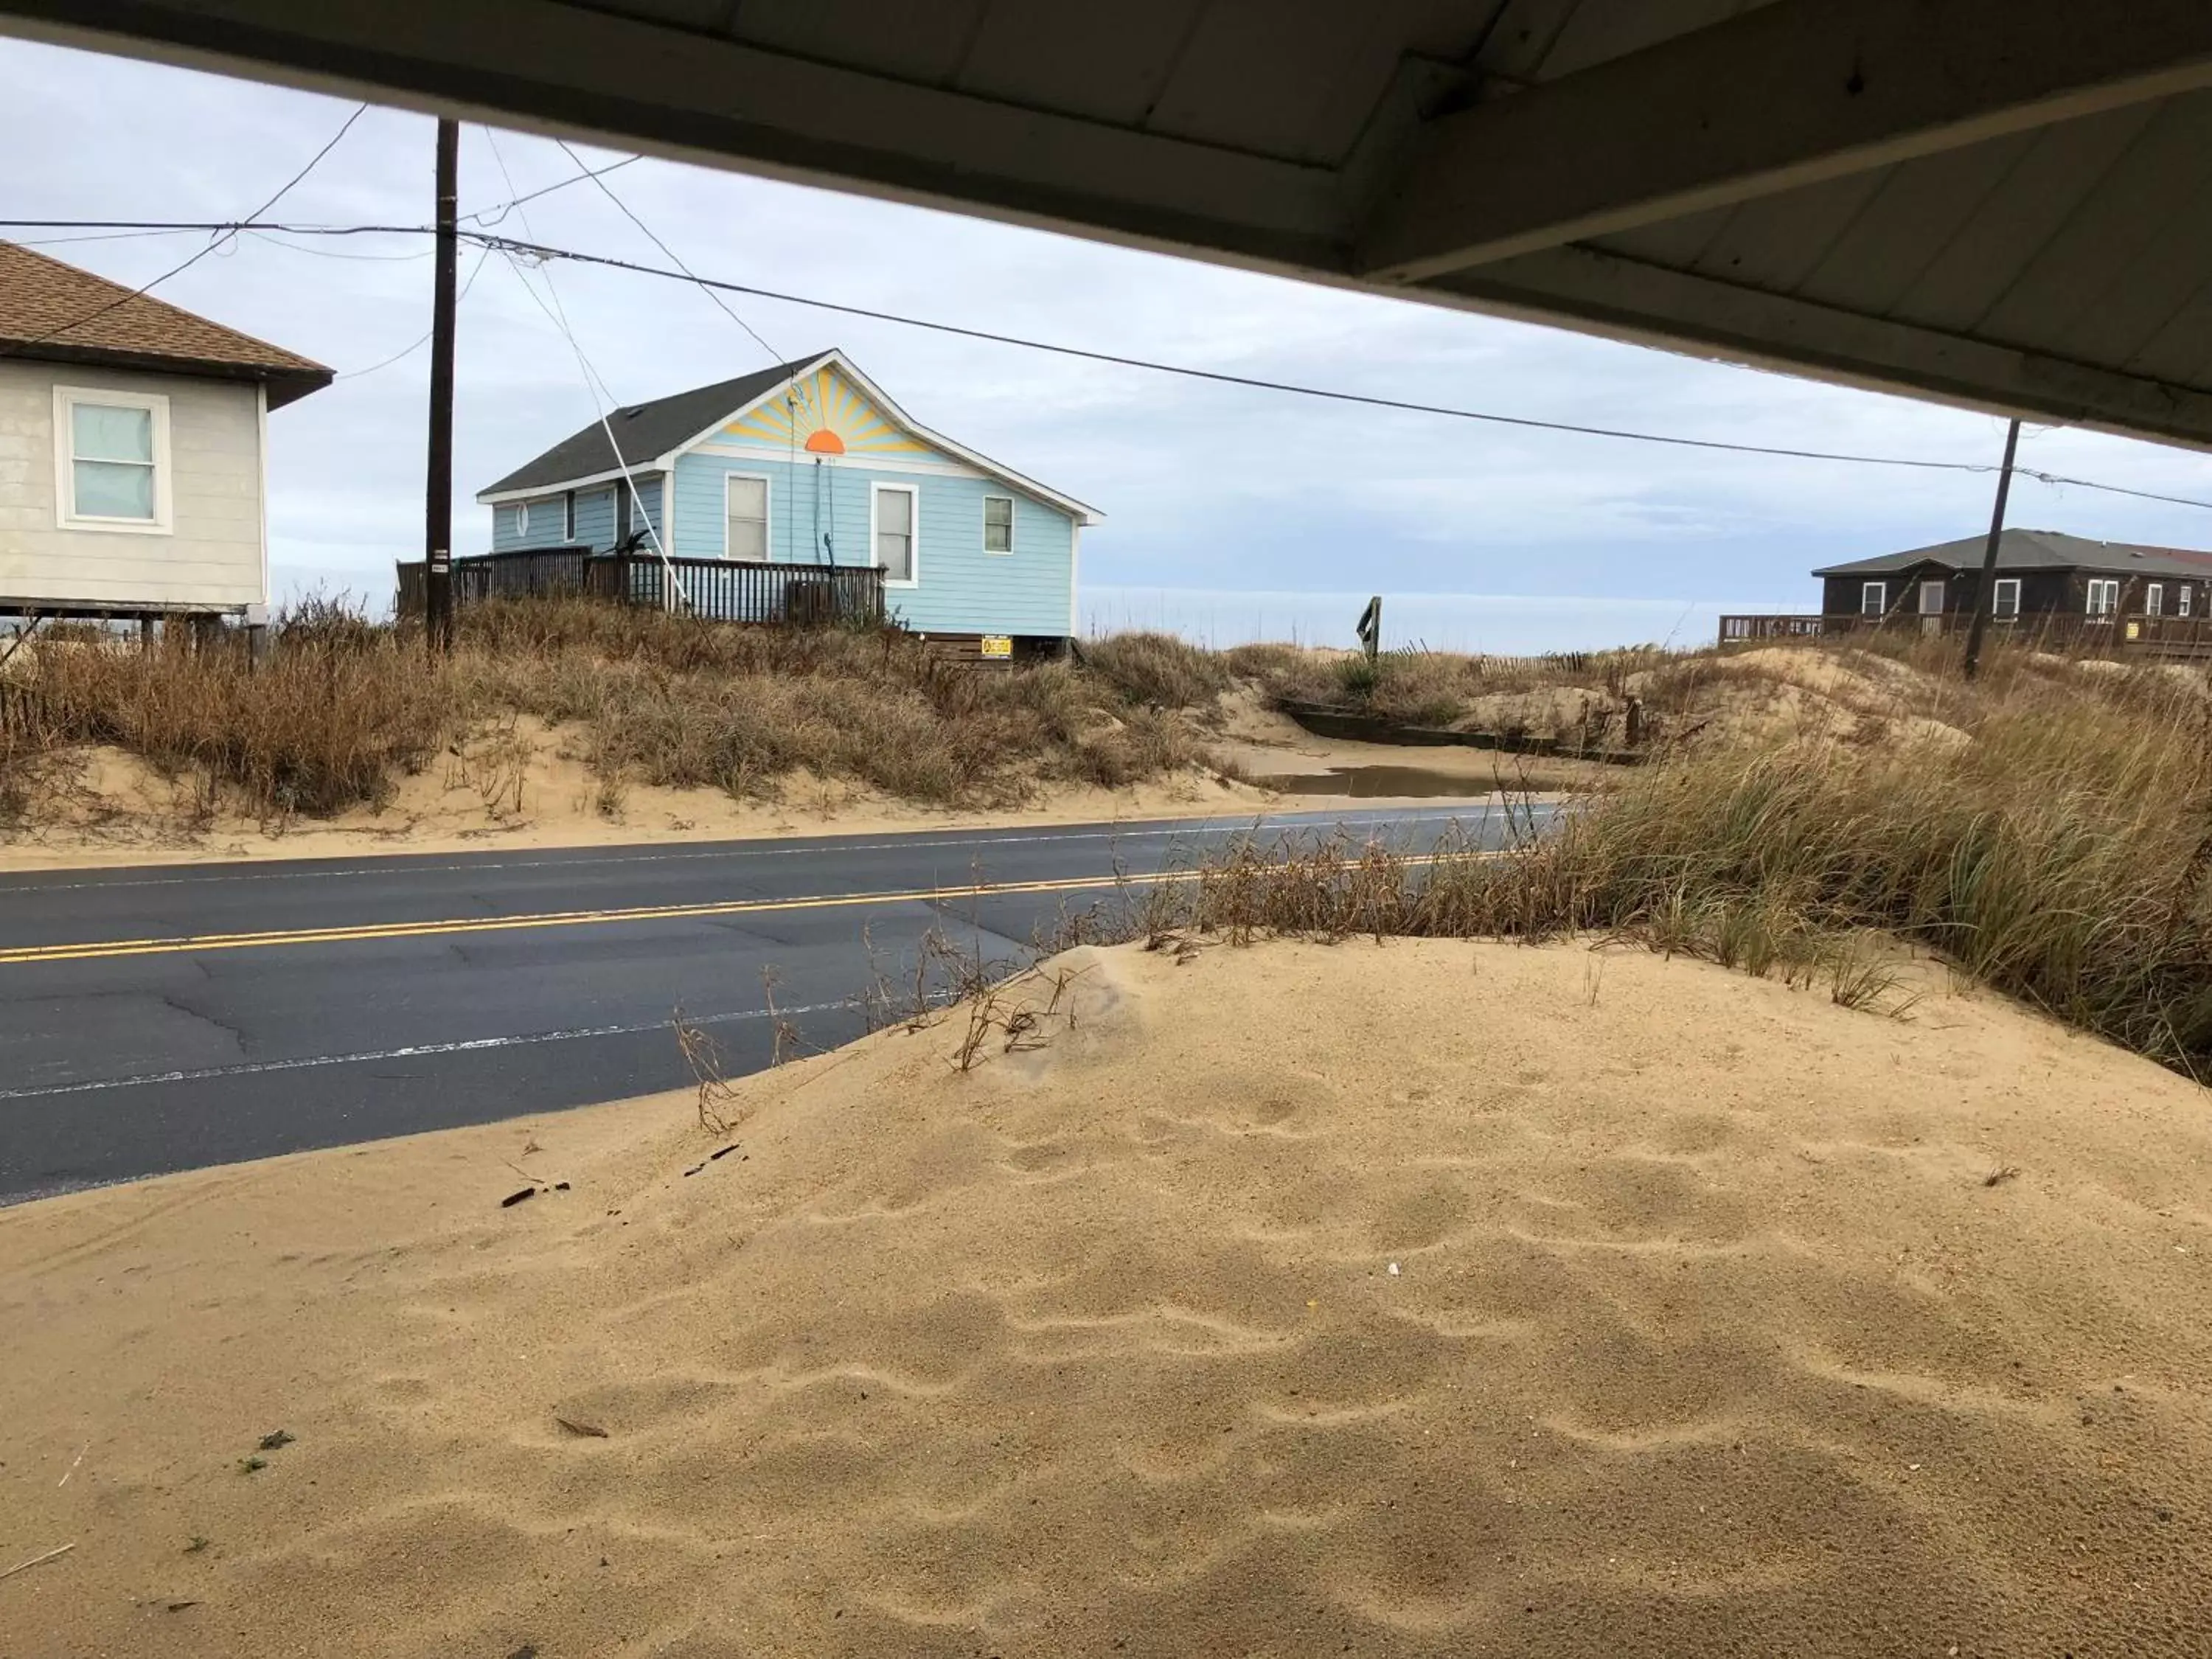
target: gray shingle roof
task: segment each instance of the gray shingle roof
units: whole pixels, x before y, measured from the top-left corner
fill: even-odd
[[[2126,574],[2212,577],[2212,552],[2098,541],[2055,532],[2029,529],[2006,529],[2001,537],[1997,564],[2000,569],[2076,568]],[[1986,534],[1823,568],[1811,572],[1814,577],[1893,574],[1925,562],[1955,569],[1980,569],[1986,545]]]
[[[785,380],[809,368],[832,354],[827,349],[745,375],[611,412],[605,426],[595,421],[479,492],[479,496],[561,485],[617,471],[608,440],[608,428],[619,447],[623,465],[634,468],[669,453]]]

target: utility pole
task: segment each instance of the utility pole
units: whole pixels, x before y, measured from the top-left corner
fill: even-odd
[[[2014,418],[2009,422],[1988,538],[1963,659],[1963,673],[1968,680],[1976,678],[1980,652],[1991,612],[2001,540],[2021,426],[2020,419]]]
[[[436,230],[426,497],[425,610],[428,645],[433,652],[449,651],[453,635],[452,554],[453,432],[455,338],[459,125],[453,118],[440,118],[436,136]]]

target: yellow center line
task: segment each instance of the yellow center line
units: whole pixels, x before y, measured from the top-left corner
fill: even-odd
[[[1190,880],[1199,872],[1182,869],[1145,874],[1109,874],[947,887],[544,913],[125,940],[83,942],[0,949],[0,965],[390,939],[677,919],[700,918],[1012,895],[1052,893]],[[1447,855],[1426,854],[1401,859],[1405,865],[1429,865]]]

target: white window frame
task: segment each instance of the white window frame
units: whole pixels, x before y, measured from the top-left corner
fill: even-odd
[[[2161,581],[2146,585],[2143,616],[2153,618],[2161,617],[2164,614],[2165,586]]]
[[[871,481],[869,503],[869,562],[881,569],[878,551],[879,499],[887,492],[902,493],[909,497],[910,575],[905,580],[893,579],[886,574],[883,585],[888,589],[909,589],[918,587],[921,580],[920,538],[920,489],[914,485]]]
[[[530,504],[526,500],[515,503],[515,534],[518,539],[526,538],[529,532],[530,514]]]
[[[2192,614],[2192,601],[2193,584],[2184,582],[2179,585],[2178,594],[2177,617],[2188,619]]]
[[[563,544],[574,544],[576,536],[577,501],[576,491],[572,489],[564,492],[562,497],[563,526]]]
[[[2015,621],[2021,614],[2022,579],[2017,578],[2000,578],[1995,580],[1993,586],[1991,615],[1993,621]],[[2011,604],[2009,611],[2005,608],[2008,589]]]
[[[1862,617],[1880,617],[1887,614],[1887,581],[1863,581],[1859,612]],[[1870,608],[1868,601],[1870,596],[1874,602]]]
[[[1010,556],[1013,554],[1018,511],[1015,496],[1009,493],[994,492],[983,495],[982,551],[992,556]],[[994,549],[989,546],[989,503],[994,501],[1003,501],[1007,503],[1006,546],[1002,549]]]
[[[724,474],[724,546],[721,556],[727,561],[737,557],[731,549],[729,532],[729,495],[731,481],[739,479],[759,482],[763,489],[763,562],[773,562],[773,479],[769,474],[731,470]]]
[[[2086,615],[2092,621],[2110,621],[2118,613],[2120,582],[2117,578],[2089,578],[2087,584],[2086,599]],[[2100,606],[2100,598],[2106,602]]]
[[[57,529],[109,533],[168,535],[173,533],[173,493],[169,428],[169,400],[167,395],[57,385],[53,388],[53,443],[56,479],[55,516]],[[75,503],[74,408],[78,404],[139,409],[151,411],[155,512],[151,520],[79,514]]]

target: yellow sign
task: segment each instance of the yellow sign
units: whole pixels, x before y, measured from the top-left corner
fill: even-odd
[[[1012,653],[1012,640],[1011,636],[986,635],[981,637],[980,653],[983,659],[1011,659]]]
[[[2125,626],[2125,637],[2131,641],[2140,637],[2140,623],[2130,620]]]

